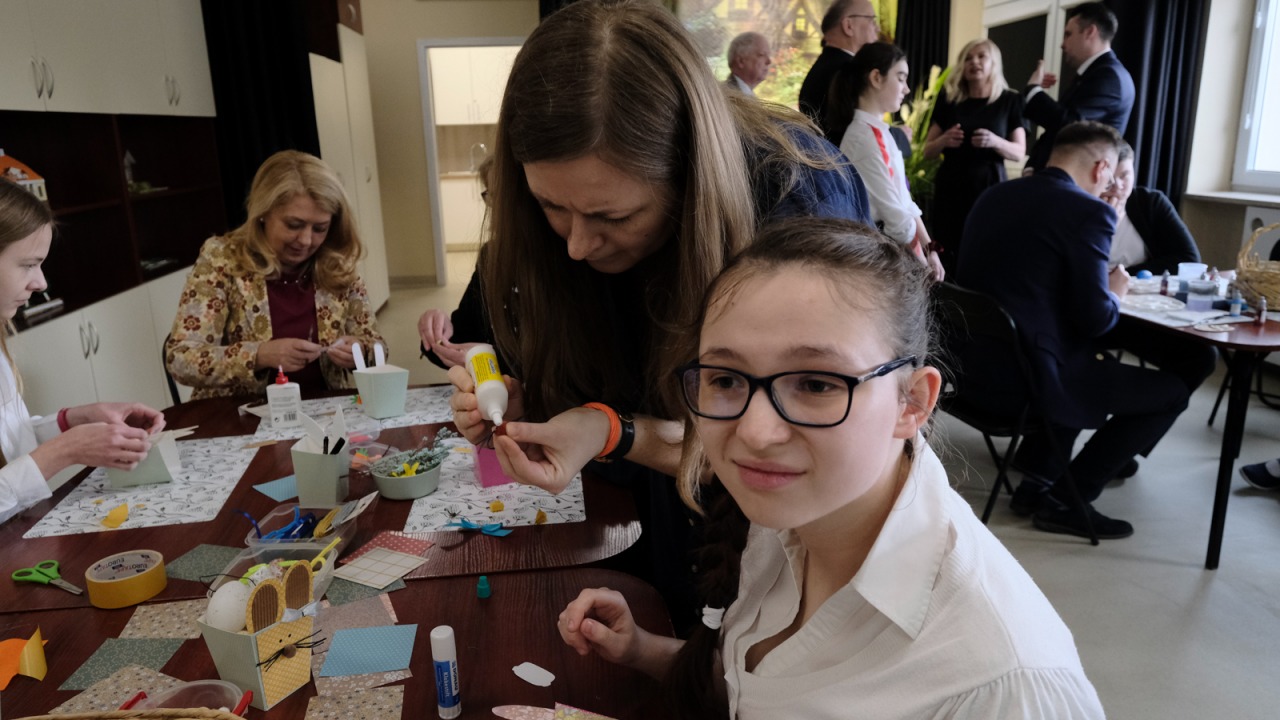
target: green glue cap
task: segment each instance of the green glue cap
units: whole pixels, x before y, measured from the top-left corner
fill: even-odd
[[[491,597],[491,588],[487,576],[483,575],[479,577],[477,585],[477,598],[484,599]]]

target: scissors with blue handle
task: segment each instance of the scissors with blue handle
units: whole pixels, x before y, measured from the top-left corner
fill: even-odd
[[[83,593],[82,589],[66,581],[62,580],[59,571],[59,563],[54,560],[46,560],[38,563],[33,567],[19,569],[12,573],[11,578],[16,582],[27,582],[45,584],[52,584],[66,591],[79,595]]]

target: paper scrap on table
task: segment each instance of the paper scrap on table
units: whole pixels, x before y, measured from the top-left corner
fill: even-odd
[[[29,638],[12,638],[0,642],[0,691],[4,691],[15,675],[22,675],[40,681],[44,679],[47,669],[44,647],[47,641],[42,639],[39,627]]]
[[[150,668],[134,665],[127,665],[108,677],[95,683],[74,697],[49,711],[49,714],[58,714],[89,713],[114,711],[140,691],[144,691],[151,695],[157,695],[179,685],[182,681]]]
[[[533,663],[526,661],[519,665],[512,668],[513,672],[519,677],[529,683],[541,687],[549,687],[555,679],[555,675],[541,667]]]
[[[83,690],[127,665],[138,665],[158,669],[168,662],[184,641],[180,639],[128,639],[108,638],[96,652],[59,687],[59,690]]]
[[[178,638],[193,639],[202,636],[196,621],[204,615],[209,603],[208,597],[191,600],[140,605],[136,607],[130,619],[119,635],[120,638]]]
[[[564,720],[572,718],[579,720],[614,720],[613,718],[559,703],[557,702],[553,716],[554,720]]]
[[[404,670],[354,675],[345,676],[323,677],[319,676],[319,671],[323,661],[322,657],[318,662],[313,655],[312,674],[317,696],[326,696],[345,695],[357,691],[380,687],[412,678],[414,674],[409,670]]]
[[[379,589],[383,589],[426,562],[424,558],[383,548],[376,548],[355,561],[347,564],[335,571],[334,576]]]
[[[559,720],[563,719],[592,720],[614,720],[613,718],[559,703],[556,703],[555,708],[551,709],[522,705],[513,705],[499,706],[492,708],[492,712],[495,716],[511,720]]]
[[[200,544],[181,556],[165,565],[166,574],[172,578],[199,582],[203,579],[210,579],[223,572],[244,548],[240,548],[208,544]]]
[[[360,558],[376,548],[382,547],[398,552],[422,557],[434,545],[433,541],[397,531],[386,530],[381,532],[354,552],[339,560],[340,564],[347,564]]]
[[[335,632],[320,673],[322,677],[375,673],[407,669],[410,662],[418,624],[343,629]]]
[[[127,521],[129,515],[128,508],[128,503],[117,506],[109,511],[106,516],[100,523],[109,528],[114,529],[119,528],[123,523]]]
[[[320,671],[328,650],[332,646],[332,633],[342,629],[394,625],[398,620],[388,594],[382,593],[375,596],[362,599],[343,605],[322,604],[316,616],[315,639],[320,642],[312,652],[312,674],[318,695],[342,694],[389,684],[413,677],[409,670],[404,670],[346,676],[320,677]],[[351,586],[367,590],[364,586],[350,584]]]
[[[289,475],[281,478],[253,486],[257,490],[278,502],[285,502],[298,496],[296,475]]]
[[[325,592],[325,597],[332,605],[339,606],[406,588],[404,580],[398,580],[387,586],[380,589],[353,582],[340,578],[335,578]]]
[[[316,696],[309,699],[305,720],[348,720],[353,717],[363,720],[398,720],[402,717],[404,686],[395,686],[355,691],[345,696]]]

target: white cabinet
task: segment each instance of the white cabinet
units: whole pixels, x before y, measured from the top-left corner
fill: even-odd
[[[199,0],[0,0],[0,108],[9,109],[105,113],[214,115],[213,96]]]
[[[163,348],[174,323],[181,294],[191,269],[188,267],[156,279],[146,284],[153,323],[155,355],[161,358],[162,375],[157,380],[166,399],[165,406],[173,402],[168,386],[168,382],[163,366]],[[189,399],[192,391],[191,387],[178,384],[179,399],[184,402]]]
[[[33,413],[43,415],[55,413],[61,408],[101,401],[138,401],[160,409],[171,404],[158,379],[163,377],[163,369],[156,344],[148,286],[140,286],[83,309],[18,334],[8,344],[24,380],[24,399]]]
[[[428,65],[430,69],[432,109],[435,125],[496,124],[507,80],[516,55],[519,50],[519,46],[495,46],[491,47],[437,47],[428,49]]]
[[[359,270],[368,290],[371,305],[375,311],[389,299],[389,283],[373,127],[367,63],[363,38],[346,26],[338,25],[338,32],[343,61],[339,63],[315,54],[310,55],[313,97],[322,158],[335,170],[346,189],[366,253]]]
[[[482,241],[482,236],[485,205],[480,195],[481,189],[478,175],[474,173],[456,173],[442,176],[439,179],[442,228],[446,250],[459,248],[450,248],[459,245],[474,246]]]

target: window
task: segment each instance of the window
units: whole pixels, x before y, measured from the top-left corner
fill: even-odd
[[[1234,189],[1273,192],[1280,191],[1280,135],[1275,131],[1280,125],[1280,43],[1276,40],[1280,29],[1280,0],[1257,0],[1237,143],[1233,180]]]

